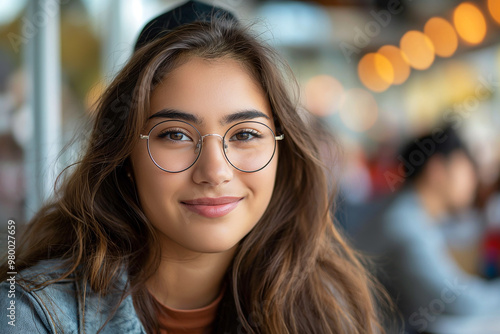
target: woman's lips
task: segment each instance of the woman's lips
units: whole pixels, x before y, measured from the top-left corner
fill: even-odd
[[[200,198],[192,200],[182,201],[181,202],[185,208],[195,213],[208,218],[215,218],[224,216],[230,212],[237,207],[239,203],[243,198],[241,197],[219,197],[217,198]]]

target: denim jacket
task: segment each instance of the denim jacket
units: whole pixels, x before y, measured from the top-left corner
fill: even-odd
[[[94,334],[104,325],[101,334],[128,334],[145,333],[144,328],[137,315],[130,295],[123,299],[115,313],[107,323],[108,318],[120,301],[120,294],[111,294],[101,297],[94,293],[88,285],[85,290],[84,283],[70,277],[47,286],[30,291],[26,283],[20,281],[21,277],[28,278],[37,282],[44,282],[61,276],[61,271],[46,272],[59,263],[55,260],[45,260],[21,272],[0,284],[0,307],[1,311],[0,328],[0,333],[27,333],[31,334],[42,333],[69,333],[74,334],[79,333]]]

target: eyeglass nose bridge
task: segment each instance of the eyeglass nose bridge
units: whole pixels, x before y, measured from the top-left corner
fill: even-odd
[[[224,137],[219,134],[213,133],[215,134],[207,134],[200,137],[200,139],[197,144],[195,149],[195,153],[198,154],[200,151],[202,147],[204,138],[206,137],[215,136],[220,138],[222,142],[225,155],[227,152],[228,146],[224,139]]]

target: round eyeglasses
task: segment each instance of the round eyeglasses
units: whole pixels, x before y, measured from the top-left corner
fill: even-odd
[[[223,136],[216,134],[207,134],[202,136],[194,126],[184,121],[178,120],[167,120],[154,125],[147,135],[140,134],[140,139],[147,139],[147,144],[149,156],[157,167],[166,172],[177,173],[187,170],[194,165],[200,156],[202,150],[204,137],[215,136],[221,139],[223,153],[229,164],[240,171],[249,173],[258,171],[264,168],[271,162],[276,150],[276,141],[284,139],[284,134],[276,136],[270,127],[260,122],[252,121],[245,121],[235,124],[229,128]]]

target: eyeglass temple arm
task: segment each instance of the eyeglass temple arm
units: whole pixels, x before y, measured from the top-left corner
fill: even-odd
[[[149,139],[149,135],[146,135],[140,134],[140,139]]]

